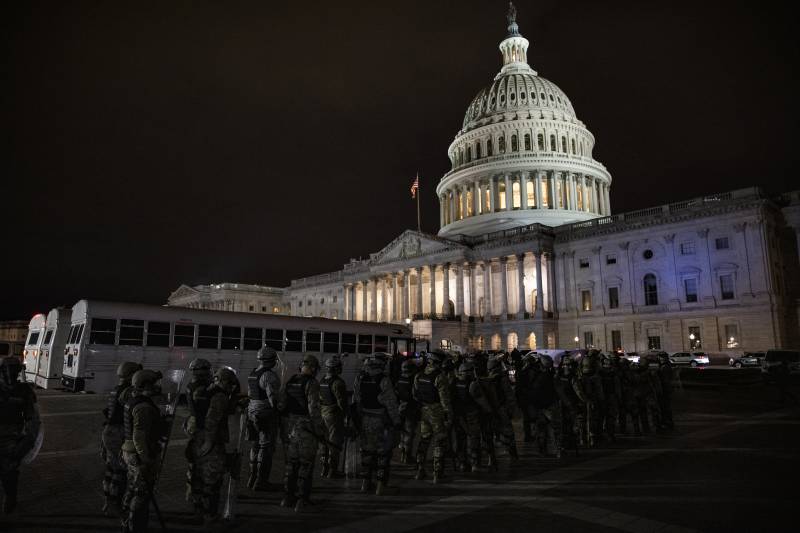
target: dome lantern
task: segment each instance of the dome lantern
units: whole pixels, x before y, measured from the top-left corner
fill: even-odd
[[[509,8],[507,16],[508,25],[507,30],[507,37],[498,45],[503,58],[503,68],[500,74],[505,74],[511,71],[521,71],[536,74],[527,63],[527,52],[530,42],[519,33],[519,28],[516,22],[516,9],[513,3],[509,2]]]

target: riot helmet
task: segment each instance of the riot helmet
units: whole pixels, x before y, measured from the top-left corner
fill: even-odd
[[[272,368],[277,363],[278,356],[277,352],[272,348],[268,346],[263,346],[258,352],[257,359],[261,365],[268,368]]]
[[[194,374],[206,375],[211,373],[211,364],[208,360],[201,358],[197,358],[192,360],[189,366],[189,370]]]
[[[457,379],[461,380],[465,380],[469,378],[474,377],[475,373],[475,364],[469,361],[465,361],[457,368],[456,375]]]
[[[331,374],[335,374],[337,375],[341,373],[342,369],[342,364],[341,359],[337,356],[333,356],[328,358],[325,362],[325,367],[327,372]]]
[[[406,359],[401,365],[401,375],[404,377],[411,377],[417,372],[418,368],[417,364],[411,359]]]
[[[119,364],[116,371],[116,374],[120,381],[129,381],[135,373],[143,368],[141,364],[134,362],[126,361]]]
[[[308,354],[303,357],[300,369],[302,370],[305,367],[309,368],[309,369],[314,376],[319,370],[319,362],[317,358],[313,355]]]
[[[137,371],[133,374],[131,382],[133,387],[144,394],[151,395],[156,395],[161,392],[161,388],[159,382],[163,377],[161,372],[148,369],[142,369]]]
[[[227,392],[231,392],[237,389],[238,382],[238,378],[235,372],[231,368],[222,366],[214,373],[214,382],[221,388]]]
[[[538,360],[544,370],[548,371],[553,369],[554,364],[553,359],[550,355],[544,354],[539,354]]]

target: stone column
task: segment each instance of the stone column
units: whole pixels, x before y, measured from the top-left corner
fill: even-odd
[[[377,303],[378,287],[379,279],[375,277],[372,281],[372,299],[370,307],[371,307],[371,313],[370,320],[377,322],[378,320],[378,308]]]
[[[480,212],[480,202],[481,198],[480,193],[480,184],[478,180],[473,181],[473,216],[477,216]]]
[[[449,206],[450,204],[449,218],[451,223],[455,221],[457,213],[456,208],[457,196],[454,190],[449,190],[447,191]]]
[[[527,195],[527,190],[528,174],[527,170],[519,173],[520,187],[520,191],[521,209],[528,210]]]
[[[582,194],[583,206],[583,211],[589,211],[588,190],[586,182],[587,178],[581,174],[580,181]]]
[[[572,209],[578,211],[577,196],[576,184],[577,178],[577,174],[570,174],[569,183],[570,192],[572,200]]]
[[[431,318],[435,318],[437,314],[436,297],[435,283],[436,277],[436,265],[429,265],[430,277],[430,312]]]
[[[382,286],[382,293],[381,316],[379,321],[384,322],[389,322],[388,313],[389,315],[388,288],[389,281],[388,277],[383,279]]]
[[[362,310],[361,321],[368,321],[367,293],[368,283],[367,281],[362,281],[360,282],[362,289],[361,291],[362,295]]]
[[[593,203],[592,205],[593,209],[593,212],[597,214],[601,214],[600,204],[599,203],[598,198],[597,180],[593,177],[591,182]]]
[[[445,262],[442,267],[443,278],[442,315],[446,318],[450,318],[451,316],[449,304],[450,297],[449,292],[449,277],[450,263]]]
[[[547,256],[548,268],[549,293],[550,303],[550,311],[554,313],[556,312],[558,303],[556,281],[556,277],[555,254],[548,252]]]
[[[403,320],[410,317],[410,307],[409,303],[410,299],[410,270],[407,269],[402,272],[403,289],[402,290],[402,302],[401,317]]]
[[[508,314],[508,287],[507,274],[508,276],[507,262],[508,258],[504,255],[499,258],[501,289],[501,297],[500,306],[501,304],[500,314],[503,319],[506,319]]]
[[[477,263],[473,262],[474,263],[469,263],[470,279],[470,316],[476,317],[480,315],[476,312],[477,300]]]
[[[607,213],[609,216],[612,214],[610,206],[610,185],[606,184],[604,188],[605,198],[606,207]]]
[[[496,184],[494,176],[490,176],[489,179],[489,184],[488,184],[490,192],[490,208],[489,212],[496,212]]]
[[[456,266],[456,272],[457,276],[456,281],[456,288],[455,311],[456,317],[462,317],[465,315],[464,310],[464,264],[459,262]]]
[[[518,298],[517,319],[523,319],[526,311],[526,303],[524,281],[524,263],[525,253],[516,255],[516,259],[518,284]]]
[[[423,296],[422,277],[423,267],[416,267],[417,279],[417,296],[415,308],[415,315],[423,315]]]
[[[535,254],[536,276],[536,300],[535,319],[540,320],[544,318],[543,309],[543,287],[542,264],[542,257],[541,250]]]
[[[460,186],[461,195],[461,199],[462,219],[467,218],[468,216],[468,204],[467,189],[466,185]]]
[[[506,210],[509,211],[513,210],[513,197],[510,176],[507,172],[504,175],[505,188],[506,206]]]
[[[351,282],[348,286],[349,304],[348,302],[349,309],[349,313],[348,320],[355,320],[356,316],[356,305],[355,298],[356,294],[355,285]]]
[[[541,172],[536,170],[535,177],[535,202],[537,210],[543,208],[542,196],[542,192]]]
[[[550,201],[550,209],[558,209],[558,200],[556,196],[556,180],[557,172],[553,170],[551,177],[549,181]]]
[[[445,226],[445,208],[444,210],[445,203],[444,196],[443,194],[440,198],[440,228]]]
[[[484,312],[484,317],[490,317],[492,314],[492,287],[491,260],[483,260],[484,276],[484,303],[485,307]]]

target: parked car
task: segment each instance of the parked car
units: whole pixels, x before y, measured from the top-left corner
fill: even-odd
[[[784,361],[787,363],[790,374],[800,374],[800,351],[794,350],[768,350],[761,362],[761,369],[762,373],[767,379]]]
[[[736,368],[760,366],[761,365],[761,361],[765,356],[765,352],[745,352],[744,354],[731,356],[729,360],[729,365]]]
[[[630,363],[634,364],[639,362],[640,356],[637,352],[629,352],[621,355],[621,358],[630,361]]]
[[[706,366],[710,363],[708,356],[703,352],[676,352],[669,356],[670,362],[676,365],[690,365],[691,367]]]

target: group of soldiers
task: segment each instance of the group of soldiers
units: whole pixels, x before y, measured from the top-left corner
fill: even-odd
[[[672,367],[665,353],[652,363],[645,356],[637,363],[595,351],[561,357],[558,361],[544,354],[518,352],[461,354],[434,350],[415,358],[377,352],[364,359],[350,390],[342,377],[342,355],[326,359],[323,370],[316,356],[305,355],[297,372],[284,382],[276,367],[280,360],[274,350],[266,346],[258,352],[258,365],[247,377],[246,391],[241,390],[238,375],[228,367],[213,368],[209,361],[197,358],[188,366],[191,377],[185,391],[189,414],[182,427],[188,438],[185,453],[187,461],[186,496],[201,521],[207,524],[220,519],[225,472],[238,480],[238,453],[228,453],[230,434],[229,419],[238,412],[242,435],[252,442],[246,486],[253,491],[273,490],[270,481],[274,452],[281,441],[285,459],[281,505],[299,511],[310,504],[317,456],[322,478],[345,478],[346,447],[359,447],[361,491],[382,495],[388,486],[394,450],[399,447],[399,463],[416,466],[415,479],[427,479],[427,457],[432,446],[432,482],[444,480],[448,458],[457,472],[497,471],[497,447],[503,447],[512,462],[519,460],[512,420],[521,413],[524,441],[536,443],[535,450],[541,455],[558,457],[569,448],[592,447],[627,432],[630,420],[634,435],[672,428]],[[153,492],[162,465],[172,422],[159,405],[161,373],[127,361],[117,367],[118,384],[108,396],[100,448],[104,463],[104,511],[120,514],[123,531],[146,531],[151,506],[158,512]],[[18,467],[33,445],[39,422],[33,390],[17,379],[23,367],[17,358],[0,359],[0,479],[6,494],[4,511],[10,512],[15,505]]]

